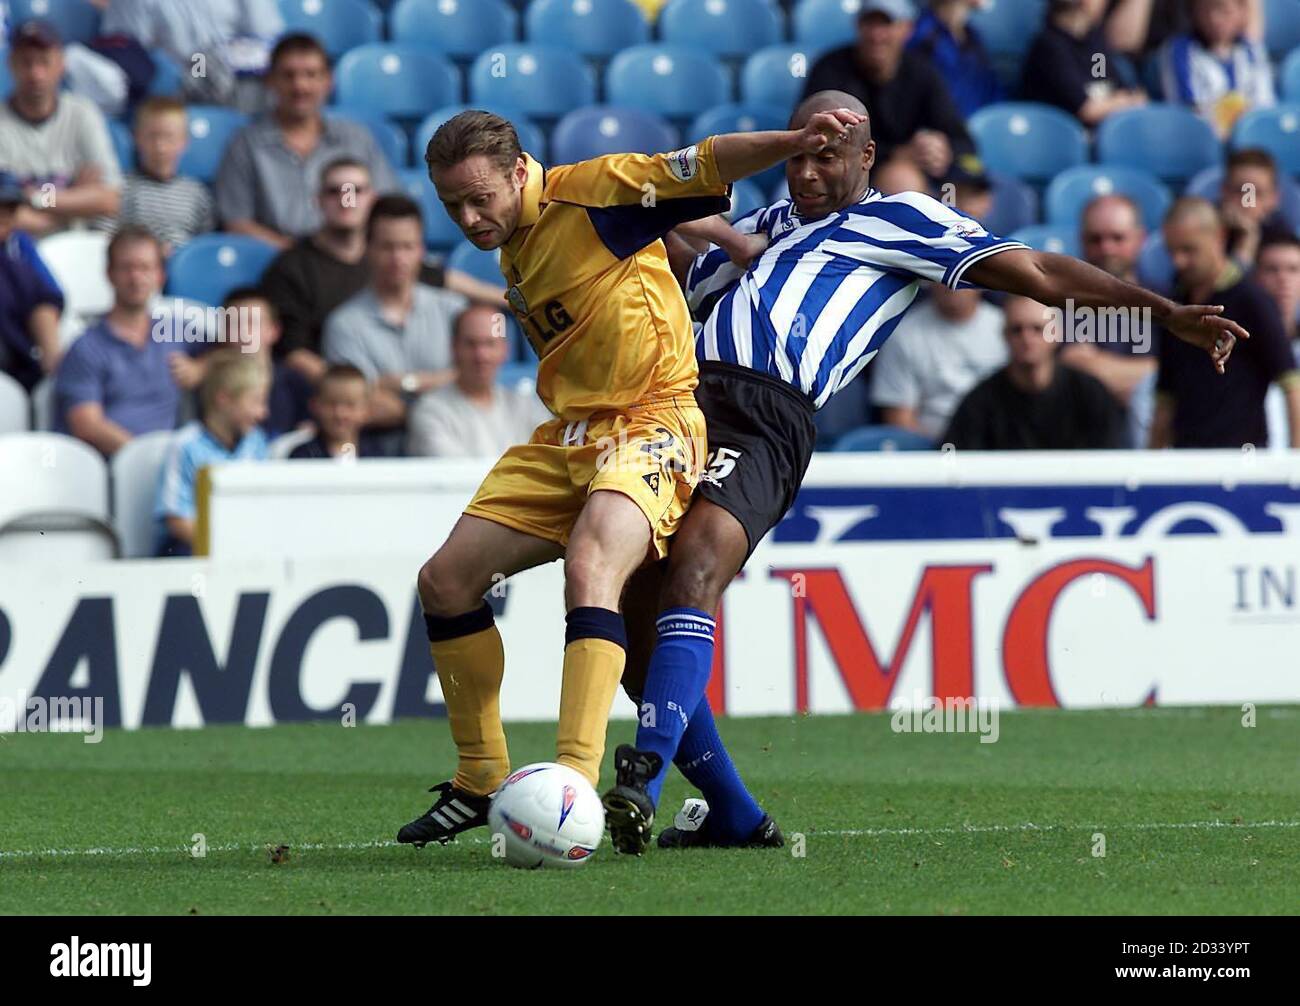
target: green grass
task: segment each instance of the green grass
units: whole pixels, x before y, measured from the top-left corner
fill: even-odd
[[[425,787],[447,776],[453,754],[445,722],[407,722],[381,727],[323,725],[107,733],[97,746],[70,735],[0,735],[0,912],[7,913],[632,913],[1171,913],[1295,913],[1300,903],[1299,709],[1260,709],[1257,727],[1245,729],[1235,708],[1006,713],[997,744],[982,745],[974,735],[894,734],[887,715],[731,720],[722,725],[740,768],[792,842],[784,851],[652,851],[640,860],[614,856],[607,845],[580,871],[516,871],[494,860],[484,836],[422,851],[385,844],[400,825],[426,808]],[[508,728],[515,765],[551,758],[554,727],[532,723]],[[664,792],[664,822],[687,792],[675,775]],[[207,857],[192,858],[187,847],[196,832],[207,837]],[[273,865],[266,848],[290,845],[289,861]],[[615,724],[610,744],[631,738],[631,725]],[[1092,856],[1095,832],[1105,834],[1105,858]]]

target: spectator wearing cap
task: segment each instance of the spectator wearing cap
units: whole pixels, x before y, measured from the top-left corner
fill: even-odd
[[[1247,271],[1254,266],[1259,248],[1264,243],[1295,236],[1295,230],[1281,210],[1281,190],[1276,162],[1266,150],[1254,148],[1233,151],[1228,157],[1220,194],[1220,210],[1227,228],[1229,255]]]
[[[818,59],[809,72],[803,97],[825,90],[840,90],[860,98],[868,109],[880,165],[898,155],[914,161],[931,178],[940,179],[949,171],[954,155],[975,150],[961,116],[939,72],[920,53],[904,48],[912,32],[915,10],[909,0],[864,0],[857,15],[857,38],[855,44],[831,51]]]
[[[990,216],[994,207],[993,187],[978,156],[973,153],[963,153],[956,157],[940,188],[940,198],[968,216],[982,222]]]
[[[943,78],[960,114],[965,118],[984,106],[1005,99],[1004,90],[995,73],[978,31],[968,22],[972,11],[982,0],[930,0],[929,8],[917,19],[906,49],[926,57]]]
[[[1225,227],[1217,208],[1205,199],[1184,196],[1173,204],[1163,223],[1164,240],[1176,270],[1179,300],[1183,303],[1223,305],[1223,316],[1239,322],[1251,336],[1237,343],[1223,375],[1205,364],[1204,354],[1177,339],[1161,338],[1156,386],[1157,401],[1150,437],[1151,447],[1239,448],[1246,444],[1262,447],[1269,443],[1264,403],[1270,385],[1277,383],[1285,394],[1291,447],[1300,446],[1300,376],[1276,303],[1225,254]]]
[[[1224,138],[1229,136],[1238,117],[1254,108],[1270,107],[1276,103],[1272,67],[1263,41],[1264,21],[1260,0],[1189,0],[1191,29],[1168,40],[1160,52],[1160,69],[1166,100],[1191,106]]]
[[[1147,97],[1142,92],[1125,85],[1118,75],[1121,64],[1109,47],[1101,26],[1108,0],[1050,0],[1047,23],[1033,41],[1023,67],[1022,95],[1025,100],[1054,105],[1075,116],[1086,126],[1095,126],[1115,112],[1144,105]]]
[[[63,46],[57,30],[46,21],[23,22],[12,31],[8,60],[15,87],[8,101],[0,105],[0,165],[19,178],[27,203],[18,209],[17,227],[37,237],[62,229],[74,221],[118,213],[121,175],[104,116],[91,101],[78,95],[59,92],[64,70]]]
[[[63,293],[41,259],[31,238],[13,226],[19,210],[26,200],[23,190],[14,175],[0,171],[0,370],[8,374],[29,390],[46,374],[54,372],[60,359],[59,325],[63,302]]]
[[[115,296],[113,309],[71,344],[56,374],[55,387],[57,428],[86,442],[108,457],[138,434],[175,428],[181,403],[182,384],[189,384],[179,363],[202,344],[175,341],[171,332],[152,311],[154,296],[162,289],[164,274],[160,243],[152,233],[137,227],[125,227],[112,238],[108,247],[108,277]]]
[[[351,157],[366,166],[377,192],[399,191],[399,182],[373,136],[364,125],[340,119],[326,119],[321,112],[333,85],[328,58],[321,44],[312,36],[292,33],[279,40],[272,53],[266,82],[274,96],[274,110],[243,127],[232,139],[223,156],[215,183],[218,212],[226,230],[253,236],[286,249],[297,239],[321,228],[321,212],[317,197],[322,167],[341,157]]]
[[[500,311],[481,305],[468,308],[456,320],[452,345],[455,374],[454,382],[420,396],[412,406],[408,422],[408,454],[415,456],[454,457],[498,457],[509,447],[527,441],[536,427],[551,417],[536,395],[529,390],[499,385],[497,376],[508,355],[505,315]]]
[[[391,430],[405,427],[408,406],[420,395],[451,383],[455,378],[451,353],[451,336],[454,320],[468,306],[465,297],[419,283],[424,247],[420,207],[406,195],[390,195],[377,198],[368,218],[366,236],[367,286],[335,310],[325,321],[323,355],[330,363],[348,363],[358,368],[371,383],[370,421],[374,426]]]

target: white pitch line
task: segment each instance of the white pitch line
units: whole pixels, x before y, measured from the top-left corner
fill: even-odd
[[[1075,831],[1170,830],[1288,828],[1300,828],[1300,820],[1274,820],[1238,823],[1216,819],[1209,821],[1175,822],[1145,822],[1107,826],[1094,824],[1040,824],[1029,822],[1007,825],[969,825],[958,827],[920,828],[887,828],[810,830],[807,837],[879,837]],[[174,854],[190,854],[191,845],[140,847],[95,847],[80,849],[57,848],[24,850],[0,850],[0,860],[57,857],[61,858]],[[300,851],[347,851],[398,847],[401,843],[389,839],[365,842],[323,843],[286,843],[291,854]],[[265,851],[269,844],[208,844],[206,852],[250,852]],[[486,838],[465,835],[462,840],[475,844],[486,844]]]

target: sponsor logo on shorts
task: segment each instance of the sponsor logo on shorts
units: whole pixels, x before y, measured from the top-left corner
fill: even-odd
[[[695,176],[698,170],[698,154],[696,144],[685,148],[674,151],[665,155],[670,171],[679,181],[686,182]]]
[[[642,476],[643,480],[652,491],[658,496],[660,485],[660,477],[658,472],[651,472]]]

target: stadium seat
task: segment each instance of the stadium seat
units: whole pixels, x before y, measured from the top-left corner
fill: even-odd
[[[440,125],[460,112],[475,108],[490,111],[510,121],[514,126],[522,148],[541,163],[548,163],[545,135],[540,128],[517,110],[490,103],[475,105],[451,105],[432,112],[414,130],[414,141],[412,149],[412,166],[419,167],[425,164],[424,158],[428,143]]]
[[[530,393],[534,392],[536,387],[537,365],[536,358],[524,360],[515,360],[506,362],[498,372],[496,380],[498,384],[511,387]]]
[[[742,68],[740,79],[740,92],[741,102],[748,105],[765,105],[781,109],[788,115],[801,97],[807,75],[816,57],[815,51],[808,47],[793,45],[777,45],[767,47],[751,55]]]
[[[181,97],[183,90],[183,78],[181,70],[169,55],[160,50],[153,50],[150,55],[156,71],[147,89],[148,95],[153,96]]]
[[[380,41],[382,36],[382,15],[376,7],[365,0],[278,0],[279,11],[285,23],[285,32],[305,32],[319,39],[332,60],[354,47]]]
[[[730,86],[726,72],[710,55],[694,47],[653,44],[626,49],[615,56],[608,67],[606,82],[609,103],[644,108],[674,120],[690,120],[707,109],[727,102],[730,97]]]
[[[988,176],[993,192],[993,206],[987,218],[982,221],[990,232],[1003,235],[1032,225],[1038,221],[1039,203],[1037,191],[1025,182],[1007,175],[991,174]]]
[[[1285,60],[1280,70],[1280,96],[1283,101],[1293,104],[1300,104],[1300,47],[1297,47]]]
[[[166,292],[170,295],[192,298],[211,305],[220,305],[229,291],[240,286],[256,286],[270,261],[279,253],[275,246],[246,235],[215,233],[199,235],[175,251],[167,262],[167,278]]]
[[[661,117],[643,109],[593,105],[568,113],[556,126],[551,135],[551,151],[554,164],[574,163],[607,154],[624,152],[651,153],[671,151],[679,146],[679,137],[676,129]]]
[[[789,115],[783,110],[770,107],[727,104],[709,110],[696,117],[684,137],[692,142],[723,133],[785,129]],[[769,189],[780,178],[784,176],[784,162],[752,176],[752,180],[764,190]]]
[[[1278,173],[1280,211],[1292,228],[1300,234],[1300,183],[1285,173]],[[1200,172],[1189,181],[1184,191],[1186,195],[1199,196],[1217,204],[1220,200],[1224,168],[1216,165]]]
[[[1265,0],[1265,44],[1274,60],[1282,60],[1288,53],[1300,48],[1300,0]]]
[[[287,459],[296,447],[313,439],[317,431],[312,427],[307,428],[291,430],[274,438],[268,446],[268,455],[270,459],[277,460]]]
[[[758,208],[768,205],[768,201],[762,188],[753,180],[743,179],[733,183],[731,201],[730,219],[737,220]]]
[[[174,435],[174,431],[158,431],[135,437],[116,452],[109,462],[113,525],[120,543],[123,558],[140,558],[153,556],[156,547],[157,525],[153,511],[161,471]]]
[[[423,218],[425,243],[428,248],[444,251],[451,248],[464,239],[464,235],[447,214],[424,168],[414,168],[398,172],[404,189],[421,207]]]
[[[97,450],[74,438],[60,434],[29,432],[0,437],[0,484],[8,487],[0,497],[0,564],[32,560],[45,565],[113,559],[118,551],[116,536],[109,521],[107,468],[104,460]]]
[[[769,203],[779,202],[790,198],[789,193],[788,184],[784,175],[781,178],[773,187],[770,196]]]
[[[1086,163],[1088,154],[1088,140],[1086,132],[1076,119],[1053,107],[1034,103],[1010,102],[986,106],[970,117],[968,127],[987,170],[1013,176],[1037,183],[1044,183],[1063,170]]]
[[[400,126],[384,117],[369,110],[348,107],[328,106],[323,110],[327,118],[348,120],[366,126],[393,167],[400,168],[409,165],[407,136]]]
[[[511,44],[484,51],[473,64],[470,73],[470,102],[477,107],[494,104],[514,107],[530,117],[549,120],[557,119],[573,109],[594,103],[596,91],[595,75],[578,54],[559,47],[534,44]]]
[[[1147,170],[1169,184],[1180,186],[1199,170],[1222,162],[1222,146],[1211,126],[1187,106],[1169,104],[1153,104],[1143,107],[1130,109],[1108,116],[1097,130],[1097,160],[1106,165],[1123,165]]]
[[[1022,243],[1036,250],[1068,255],[1079,257],[1081,250],[1078,227],[1044,224],[1024,227],[1006,235],[1011,239]]]
[[[1140,251],[1136,268],[1139,285],[1164,295],[1169,295],[1173,292],[1175,280],[1175,271],[1160,230],[1155,230],[1148,235]]]
[[[1300,104],[1285,104],[1270,108],[1257,109],[1246,114],[1237,121],[1232,136],[1232,145],[1234,149],[1258,147],[1268,150],[1274,157],[1280,169],[1294,176],[1300,175]]]
[[[528,41],[566,48],[585,57],[607,59],[622,49],[649,42],[650,29],[645,17],[632,0],[532,0],[524,18]]]
[[[660,12],[657,23],[659,34],[665,43],[700,47],[721,58],[740,59],[759,49],[782,42],[782,28],[780,15],[775,5],[768,0],[671,0]]]
[[[401,43],[375,43],[350,49],[339,62],[336,71],[336,100],[338,105],[368,111],[374,114],[401,119],[419,119],[433,109],[459,101],[461,94],[460,75],[455,66],[442,55],[419,46]]]
[[[502,0],[399,0],[390,13],[388,21],[390,37],[395,41],[429,47],[458,60],[471,60],[486,48],[515,41],[518,31],[518,13]]]
[[[190,105],[188,111],[189,143],[179,162],[178,173],[210,184],[215,178],[226,146],[233,137],[250,119],[246,114],[231,108],[209,105]]]
[[[8,49],[0,45],[0,98],[6,98],[12,89],[12,81],[8,65]]]
[[[1158,228],[1172,201],[1171,191],[1150,173],[1130,167],[1097,165],[1085,165],[1067,170],[1052,180],[1045,193],[1045,214],[1048,223],[1077,228],[1083,208],[1096,197],[1113,193],[1126,195],[1134,199],[1142,210],[1144,224],[1149,231]]]
[[[55,26],[65,43],[73,42],[88,43],[100,33],[101,12],[88,0],[10,0],[7,26],[12,27],[34,19],[41,19]]]
[[[988,53],[997,61],[1008,59],[1019,65],[1045,19],[1047,0],[987,0],[987,6],[972,10],[970,22],[980,36]]]
[[[836,452],[930,451],[936,446],[929,438],[908,429],[886,425],[870,425],[857,428],[846,433],[837,439],[832,449]]]
[[[108,119],[107,123],[109,128],[110,136],[119,165],[124,174],[134,170],[134,142],[131,127],[118,119]]]
[[[63,291],[65,299],[64,313],[88,318],[105,313],[113,307],[114,295],[106,275],[108,234],[102,231],[80,230],[67,230],[43,238],[38,245],[39,253]]]
[[[31,408],[28,393],[20,383],[6,373],[0,370],[0,434],[27,432],[31,426]]]
[[[792,15],[792,37],[795,44],[819,51],[841,47],[853,43],[856,38],[856,17],[861,5],[860,0],[800,0],[794,7]]]

